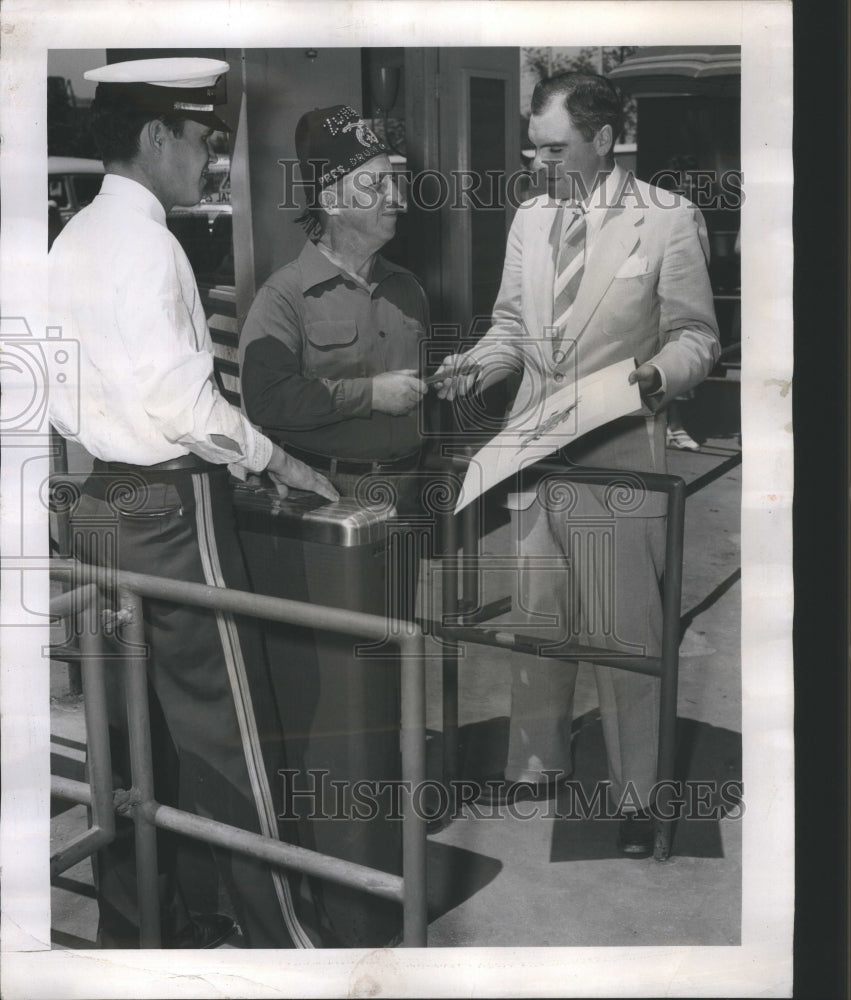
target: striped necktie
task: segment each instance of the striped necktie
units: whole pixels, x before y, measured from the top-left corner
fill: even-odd
[[[586,239],[586,221],[583,209],[579,206],[573,206],[574,214],[562,241],[557,262],[554,290],[553,324],[558,330],[556,336],[560,338],[580,285],[584,271]]]

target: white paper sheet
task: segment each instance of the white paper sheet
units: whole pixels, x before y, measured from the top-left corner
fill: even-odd
[[[471,459],[454,513],[457,513],[491,488],[522,469],[531,465],[606,423],[640,410],[642,405],[638,386],[628,382],[628,376],[635,368],[634,360],[626,359],[584,377],[558,391],[544,401],[540,407],[525,407],[519,419],[512,421]]]

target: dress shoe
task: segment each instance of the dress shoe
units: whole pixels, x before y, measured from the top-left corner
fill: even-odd
[[[652,819],[646,812],[642,811],[627,816],[620,821],[617,842],[618,850],[626,857],[637,859],[649,857],[653,853],[654,843],[654,824]]]
[[[521,781],[513,781],[506,779],[503,773],[489,776],[484,779],[480,793],[476,800],[477,804],[502,806],[521,801],[546,801],[555,797],[559,786],[563,783],[567,775],[560,771],[558,776],[551,776],[541,782]]]
[[[164,947],[174,949],[210,949],[219,947],[233,934],[236,928],[235,922],[228,916],[221,914],[206,914],[193,916],[181,931],[172,938],[164,942]]]

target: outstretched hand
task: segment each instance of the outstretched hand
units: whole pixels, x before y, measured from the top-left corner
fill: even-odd
[[[404,415],[417,406],[428,388],[413,369],[407,369],[382,373],[372,378],[372,410],[396,416]]]
[[[452,400],[457,396],[462,396],[471,392],[479,372],[479,367],[477,363],[471,360],[464,354],[454,354],[446,357],[434,375],[429,378],[429,383],[435,387],[438,397],[442,399]]]
[[[274,446],[272,457],[265,470],[274,484],[278,493],[282,498],[288,495],[290,487],[313,492],[331,501],[337,501],[340,495],[328,479],[303,462],[285,453],[279,446]]]

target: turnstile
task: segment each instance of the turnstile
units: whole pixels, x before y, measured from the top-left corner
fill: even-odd
[[[301,846],[401,875],[401,829],[397,782],[400,778],[400,664],[389,643],[372,652],[356,637],[268,623],[266,638],[273,683],[283,726],[288,776],[286,787],[287,812],[296,818]],[[253,588],[258,593],[381,615],[386,613],[388,594],[388,550],[393,509],[364,509],[356,500],[344,499],[332,504],[313,494],[294,491],[282,501],[273,490],[240,485],[234,491],[235,516]],[[390,943],[401,931],[401,908],[392,902],[329,882],[313,882],[314,895],[341,947],[379,947]]]

